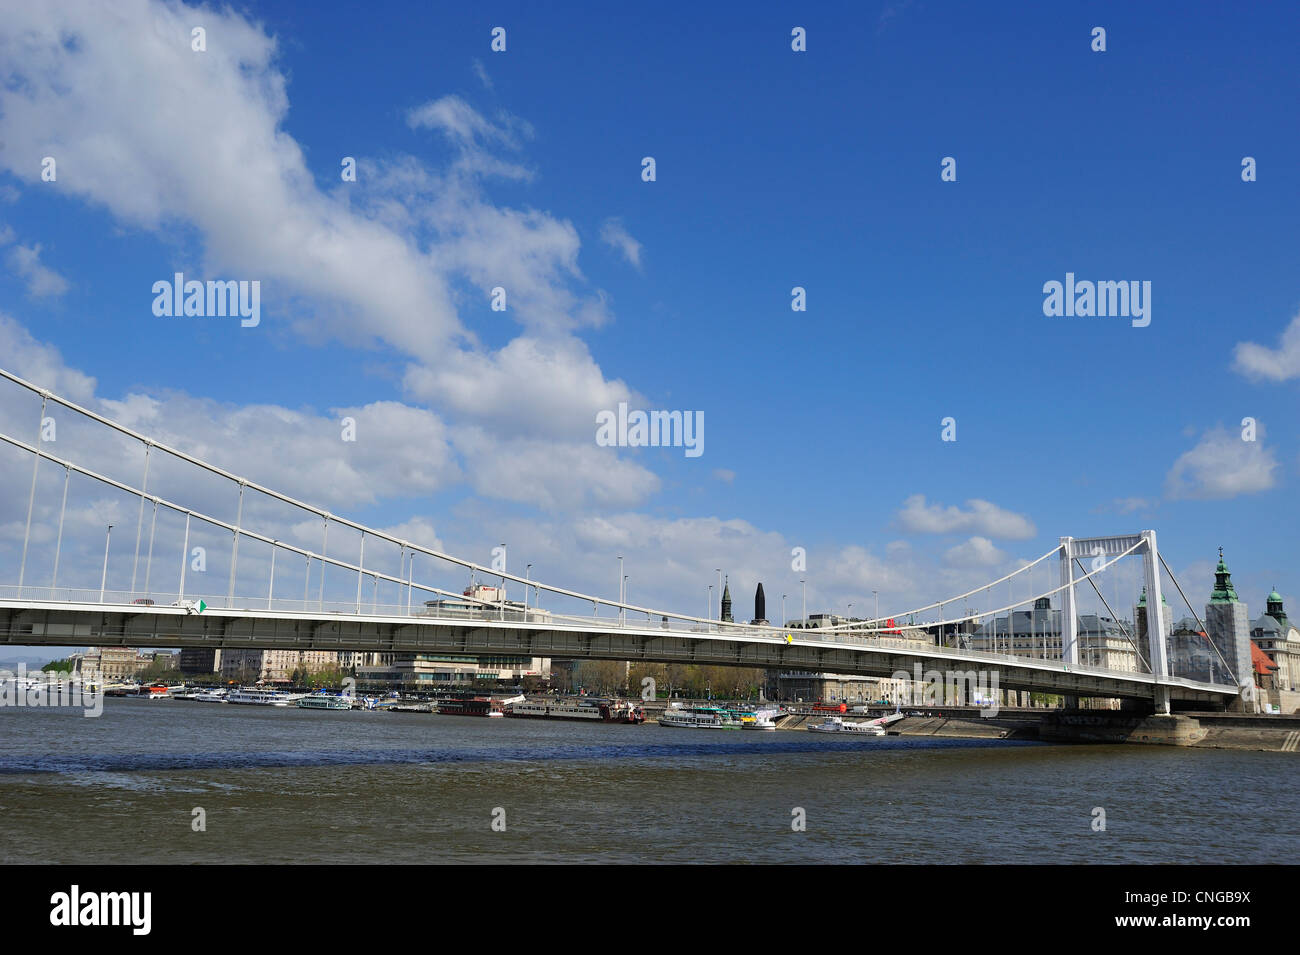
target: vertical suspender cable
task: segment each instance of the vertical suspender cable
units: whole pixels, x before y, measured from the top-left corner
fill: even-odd
[[[34,455],[32,476],[29,496],[29,500],[23,544],[19,581],[20,597],[25,575],[25,565],[28,547],[34,503],[34,498],[40,454]],[[39,446],[42,437],[41,432],[43,426],[48,393],[43,391],[40,415],[38,422],[37,445]]]
[[[65,515],[68,486],[70,478],[70,468],[65,465],[65,481],[63,491],[56,545],[56,549],[51,587],[52,592],[57,586],[57,578],[61,547],[61,541]],[[53,591],[50,599],[56,599]]]
[[[364,562],[364,556],[365,534],[363,530],[361,537],[359,562],[358,563],[358,574],[356,596],[356,613],[360,615],[361,597],[362,581]]]
[[[154,498],[153,511],[153,515],[151,521],[151,530],[147,560],[146,565],[146,574],[144,591],[147,598],[150,593],[151,570],[152,554],[154,546],[158,505],[158,498]]]
[[[323,599],[325,576],[327,564],[325,559],[327,552],[328,533],[329,521],[329,515],[325,514],[323,521],[323,539],[322,539],[320,579],[318,602],[319,606],[318,609],[323,610]]]
[[[131,592],[135,593],[137,578],[139,553],[141,540],[143,509],[147,487],[150,463],[150,454],[152,447],[152,442],[147,442],[146,449],[144,471],[141,487],[140,501],[137,524],[137,533],[133,563],[133,569],[131,583]]]
[[[189,562],[189,544],[190,532],[191,512],[187,511],[182,553],[180,580],[178,594],[178,601],[183,600],[187,567]]]
[[[241,480],[239,488],[239,501],[237,511],[237,517],[233,533],[232,556],[227,605],[228,609],[233,606],[233,596],[235,584],[240,527],[242,522],[242,508],[245,483]]]

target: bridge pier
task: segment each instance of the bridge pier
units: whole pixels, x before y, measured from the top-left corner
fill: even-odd
[[[1187,716],[1162,714],[1143,715],[1122,711],[1073,711],[1065,710],[1044,715],[1039,728],[1039,738],[1046,741],[1071,742],[1143,743],[1160,745],[1189,746],[1201,741],[1207,733],[1198,720]]]
[[[1171,700],[1169,687],[1161,685],[1155,688],[1154,701],[1156,715],[1169,716],[1171,712]]]

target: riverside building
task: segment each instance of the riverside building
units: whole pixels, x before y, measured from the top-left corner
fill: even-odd
[[[780,699],[810,702],[842,702],[853,705],[885,701],[891,703],[915,698],[913,681],[851,674],[790,670],[777,672],[777,694]],[[922,649],[934,647],[934,638],[920,627],[904,626],[892,632],[873,634],[865,637],[873,646]],[[807,621],[793,621],[785,623],[788,630],[827,628],[848,623],[874,624],[874,622],[824,613],[810,615]]]
[[[1266,703],[1272,704],[1280,714],[1293,714],[1300,708],[1300,631],[1286,614],[1280,594],[1275,589],[1268,595],[1266,613],[1252,623],[1250,635],[1259,652],[1269,660],[1273,670],[1262,686]]]
[[[981,626],[968,636],[970,649],[984,652],[1008,654],[1035,659],[1062,659],[1063,611],[1052,609],[1049,596],[1036,599],[1032,610],[1014,611]],[[1133,671],[1138,669],[1136,652],[1133,641],[1134,629],[1128,622],[1097,614],[1079,614],[1077,618],[1079,657],[1080,664],[1121,671]]]
[[[404,652],[354,654],[351,662],[359,686],[411,692],[421,692],[486,682],[517,685],[527,678],[549,679],[551,666],[550,658],[515,655],[468,655]],[[464,619],[500,619],[519,622],[545,622],[551,619],[550,612],[527,607],[521,602],[508,600],[503,588],[478,584],[465,589],[460,598],[443,598],[426,601],[421,616]]]
[[[221,652],[220,672],[223,679],[244,683],[251,683],[259,681],[289,683],[295,672],[314,672],[339,668],[337,651],[263,649],[259,650],[241,649],[226,649]]]

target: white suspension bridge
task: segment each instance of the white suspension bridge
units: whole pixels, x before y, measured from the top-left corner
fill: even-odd
[[[1225,706],[1244,691],[1225,662],[1219,682],[1173,674],[1164,639],[1144,640],[1124,626],[1095,580],[1130,555],[1142,559],[1148,633],[1165,633],[1161,568],[1183,593],[1159,554],[1155,531],[1078,539],[1070,537],[1013,573],[946,600],[869,619],[816,628],[721,621],[584,593],[506,571],[469,561],[336,515],[210,464],[0,369],[0,380],[40,405],[31,441],[1,431],[0,474],[17,474],[30,459],[30,485],[24,489],[7,479],[5,511],[21,514],[21,547],[0,551],[0,644],[20,645],[242,648],[602,659],[740,666],[885,677],[916,668],[995,675],[998,688],[1085,698],[1144,700],[1166,714],[1172,705]],[[1132,648],[1132,667],[1107,668],[1108,656],[1081,654],[1077,588],[1085,583],[1098,596]],[[1016,609],[1054,598],[1060,606],[1061,630],[1030,651],[1014,632]],[[1003,615],[1011,627],[976,649],[960,639],[955,646],[900,639],[900,632],[966,633]],[[99,519],[106,513],[120,520],[133,509],[137,518],[127,587],[123,555],[112,554],[113,526]],[[1027,576],[1032,595],[994,607],[993,592]],[[1033,569],[1055,558],[1060,583],[1033,594]],[[304,520],[320,523],[320,548],[304,545]],[[103,472],[125,468],[136,457],[141,465],[139,482]],[[225,592],[213,590],[208,562],[227,571]],[[259,532],[257,526],[279,526],[300,544]],[[235,508],[232,521],[212,513],[229,504]],[[340,538],[355,549],[356,560],[342,556]],[[95,561],[98,532],[104,531],[102,562]],[[470,589],[450,585],[450,579],[467,575]],[[112,555],[116,587],[108,586]],[[524,599],[505,599],[512,586]],[[984,610],[968,607],[981,594]],[[100,570],[97,588],[87,577]]]

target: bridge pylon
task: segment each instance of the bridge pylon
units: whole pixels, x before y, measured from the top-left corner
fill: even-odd
[[[1074,569],[1075,562],[1083,558],[1111,560],[1130,551],[1142,557],[1147,595],[1147,625],[1149,662],[1153,683],[1154,704],[1157,714],[1170,714],[1170,692],[1164,681],[1170,676],[1164,634],[1163,604],[1160,576],[1160,563],[1155,530],[1145,530],[1136,534],[1084,538],[1060,537],[1061,582],[1063,599],[1062,660],[1071,665],[1079,663],[1078,644],[1078,624]]]

